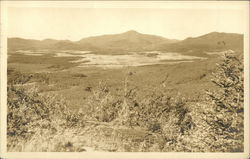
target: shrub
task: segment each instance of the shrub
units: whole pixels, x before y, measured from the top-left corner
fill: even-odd
[[[37,93],[37,89],[33,88],[33,89],[26,90],[22,87],[12,86],[14,85],[9,85],[7,89],[8,96],[7,101],[8,110],[7,117],[7,128],[8,146],[7,144],[9,150],[14,149],[16,145],[20,142],[28,141],[37,131],[48,130],[52,133],[58,131],[58,126],[63,127],[71,127],[77,125],[83,126],[83,121],[81,121],[81,116],[78,114],[72,114],[67,108],[67,103],[63,99],[58,97],[57,95],[53,94],[42,95]]]
[[[26,73],[22,73],[18,71],[12,69],[8,69],[7,72],[8,80],[8,84],[13,84],[11,85],[18,84],[24,84],[31,80],[32,76],[32,75]]]
[[[108,84],[100,82],[97,88],[98,89],[93,89],[92,94],[93,95],[89,97],[86,102],[84,113],[86,118],[90,120],[96,120],[102,122],[110,122],[117,118],[120,105],[121,105],[121,102],[119,98],[111,94],[110,89],[107,85]]]

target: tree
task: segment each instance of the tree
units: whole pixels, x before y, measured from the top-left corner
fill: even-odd
[[[222,149],[222,151],[243,151],[244,133],[244,76],[243,57],[230,54],[224,54],[222,62],[223,63],[217,64],[217,69],[213,76],[212,82],[218,87],[218,91],[207,91],[209,99],[212,103],[212,112],[206,114],[207,116],[205,120],[210,127],[210,131],[214,133],[214,143],[213,141],[214,148]]]

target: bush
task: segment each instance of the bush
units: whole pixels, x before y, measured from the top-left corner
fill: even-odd
[[[24,84],[31,80],[31,79],[33,76],[29,74],[25,73],[22,73],[18,71],[12,69],[8,69],[7,72],[8,80],[8,84],[13,84],[11,85],[20,84]]]
[[[85,118],[89,120],[94,120],[102,122],[110,122],[117,118],[119,109],[120,109],[121,104],[121,100],[116,96],[111,94],[110,89],[107,85],[108,84],[100,82],[97,88],[92,91],[92,95],[87,99],[84,109]]]
[[[179,141],[176,140],[179,135],[183,135],[187,133],[194,125],[187,103],[186,99],[176,96],[175,98],[171,97],[165,92],[160,93],[154,92],[148,92],[148,95],[142,94],[138,95],[138,89],[131,86],[125,80],[123,88],[119,91],[111,92],[109,87],[104,83],[100,83],[98,88],[93,91],[93,95],[88,98],[87,107],[85,108],[86,112],[86,115],[89,120],[96,120],[102,122],[112,122],[112,124],[126,126],[130,128],[140,127],[140,129],[144,129],[148,132],[153,134],[157,138],[153,141],[144,141],[143,143],[144,151],[149,151],[153,150],[161,152],[167,142],[173,144]],[[158,149],[156,150],[156,146]]]
[[[34,89],[25,90],[24,88],[11,85],[7,89],[8,95],[7,106],[8,104],[7,123],[7,128],[8,146],[7,144],[9,150],[14,149],[18,143],[27,141],[32,138],[33,135],[38,131],[49,130],[52,134],[58,130],[58,126],[63,127],[71,127],[77,125],[83,126],[83,121],[81,121],[81,116],[78,114],[72,114],[67,108],[67,103],[61,98],[53,94],[42,95],[37,93],[37,89],[33,88]]]
[[[177,132],[183,133],[191,126],[184,122],[188,117],[187,116],[189,111],[186,105],[186,100],[178,96],[174,98],[169,96],[166,92],[161,93],[153,92],[148,92],[148,96],[142,93],[139,96],[139,89],[130,85],[127,78],[125,78],[123,89],[119,89],[114,92],[112,92],[110,87],[105,83],[100,82],[98,87],[92,91],[93,94],[87,99],[85,110],[86,118],[90,120],[96,120],[102,122],[112,122],[115,124],[127,126],[131,127],[138,126],[146,129],[152,132],[158,132],[162,131],[163,127],[170,123],[170,122],[174,122],[173,119],[176,119],[174,125],[179,128]]]

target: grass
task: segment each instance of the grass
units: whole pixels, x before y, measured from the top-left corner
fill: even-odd
[[[160,91],[162,87],[166,87],[167,91],[176,94],[180,92],[187,98],[192,98],[199,95],[202,89],[206,89],[214,86],[210,82],[210,76],[212,71],[215,66],[214,65],[217,59],[215,58],[203,61],[197,61],[193,63],[183,63],[171,65],[166,64],[164,65],[157,65],[149,66],[133,67],[118,69],[86,68],[77,68],[74,64],[68,63],[73,58],[57,57],[52,58],[49,56],[42,57],[25,56],[21,58],[16,56],[11,56],[8,61],[8,68],[22,73],[35,74],[30,82],[37,82],[37,86],[41,87],[41,92],[54,91],[59,93],[72,103],[72,107],[77,108],[84,104],[84,98],[92,94],[87,90],[95,88],[100,81],[105,81],[109,85],[113,85],[112,90],[121,89],[122,83],[128,71],[133,74],[130,78],[131,83],[143,92],[147,92],[149,90],[154,90],[158,89]],[[46,75],[49,78],[48,83],[41,82]],[[56,62],[60,69],[51,68]],[[65,69],[65,64],[69,68]],[[144,87],[146,83],[147,87]],[[46,73],[47,71],[51,73]]]
[[[38,151],[63,152],[67,151],[74,152],[90,151],[141,152],[192,152],[219,152],[242,151],[242,136],[232,136],[230,132],[227,136],[214,133],[215,117],[220,114],[214,110],[213,99],[209,99],[204,90],[208,89],[218,93],[220,89],[211,82],[212,74],[218,68],[213,64],[222,60],[213,56],[207,60],[184,63],[122,68],[123,69],[77,68],[75,64],[70,63],[71,58],[59,57],[54,59],[49,56],[39,57],[26,56],[22,57],[14,55],[9,58],[8,65],[8,151]],[[210,122],[203,119],[208,116],[212,117]],[[59,69],[55,69],[50,66],[56,63]],[[243,122],[238,117],[237,122]],[[229,141],[223,137],[230,137]],[[215,140],[212,135],[217,136]],[[37,66],[32,68],[28,66]]]
[[[69,61],[73,61],[77,59],[77,57],[56,57],[52,56],[55,54],[45,54],[41,56],[24,55],[20,54],[11,54],[9,58],[8,57],[8,62],[9,64],[13,64],[14,66],[17,64],[22,66],[22,68],[23,70],[23,66],[27,66],[28,67],[24,67],[26,70],[24,70],[29,72],[38,71],[44,71],[51,70],[49,71],[57,70],[61,70],[70,68],[78,65],[78,63],[73,63]],[[47,70],[42,70],[45,69]]]

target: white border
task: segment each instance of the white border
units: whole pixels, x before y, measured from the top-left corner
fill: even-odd
[[[0,58],[1,62],[1,101],[1,152],[0,157],[5,158],[134,158],[132,159],[143,158],[147,159],[152,158],[197,158],[233,158],[237,159],[242,158],[249,158],[249,86],[249,1],[243,1],[239,2],[233,1],[213,1],[209,2],[195,1],[175,1],[177,2],[169,1],[116,1],[79,1],[34,1],[1,1],[1,13],[0,17],[1,21],[1,54]],[[245,81],[244,85],[245,89],[244,95],[245,101],[245,114],[244,125],[245,123],[244,153],[175,153],[177,152],[155,153],[151,152],[145,153],[126,153],[98,152],[90,153],[92,152],[76,153],[69,152],[53,153],[48,152],[38,153],[34,152],[30,153],[22,152],[15,153],[11,152],[6,152],[6,108],[7,91],[6,89],[7,83],[6,84],[7,67],[7,12],[8,7],[53,7],[60,8],[58,7],[70,8],[68,7],[77,8],[164,8],[169,9],[173,8],[186,9],[201,9],[205,8],[218,9],[218,8],[225,9],[237,9],[241,8],[243,12],[247,15],[245,20],[248,22],[245,28],[244,39],[244,77]],[[205,3],[208,5],[201,5]]]
[[[6,5],[9,7],[52,7],[59,8],[63,7],[64,8],[154,8],[158,9],[162,8],[169,9],[177,9],[175,8],[182,9],[226,9],[224,8],[231,9],[237,9],[246,7],[246,5],[250,3],[244,1],[210,1],[72,1],[20,1],[5,1]],[[206,5],[203,4],[206,3]]]
[[[1,21],[0,30],[0,38],[1,36],[0,45],[0,83],[1,81],[0,86],[0,103],[1,101],[0,108],[0,114],[1,112],[0,119],[1,123],[0,127],[1,129],[0,148],[0,157],[2,157],[3,152],[6,152],[6,145],[7,123],[6,125],[7,121],[6,122],[7,116],[7,72],[7,28],[6,24],[7,20],[7,8],[6,6],[5,8],[3,3],[0,3],[0,23]]]

